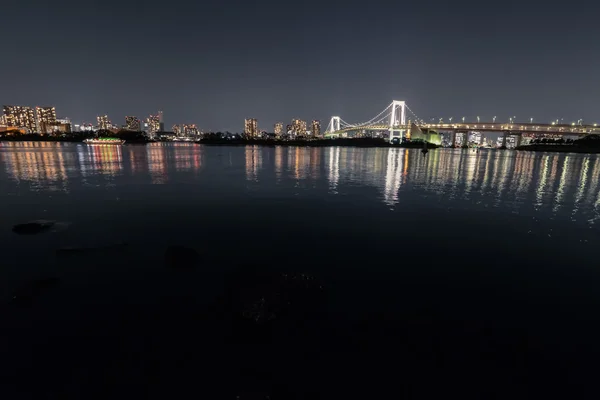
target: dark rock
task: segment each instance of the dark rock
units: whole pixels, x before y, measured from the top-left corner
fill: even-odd
[[[190,268],[195,267],[200,259],[200,255],[196,250],[182,246],[170,246],[166,249],[165,256],[165,262],[167,267],[172,268]]]
[[[10,301],[11,304],[22,306],[31,306],[35,298],[44,292],[58,285],[59,283],[59,279],[55,277],[47,277],[33,280],[26,285],[21,288],[14,293]]]
[[[47,231],[55,225],[55,221],[43,220],[36,221],[32,221],[27,223],[22,224],[18,224],[13,227],[12,231],[17,234],[28,235],[38,234]]]
[[[93,247],[65,247],[61,248],[56,251],[57,256],[62,257],[70,256],[75,255],[86,255],[86,256],[98,254],[104,254],[118,252],[126,250],[129,245],[125,242],[121,243],[103,246]]]
[[[325,297],[322,283],[314,276],[306,273],[282,272],[259,267],[247,266],[233,273],[227,283],[229,310],[233,315],[256,324],[261,324],[276,320],[287,319],[299,320],[310,319],[323,310]]]

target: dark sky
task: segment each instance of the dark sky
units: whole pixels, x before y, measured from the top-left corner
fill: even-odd
[[[124,124],[124,115],[146,116],[162,108],[168,128],[175,123],[197,123],[202,129],[242,131],[244,117],[257,117],[260,128],[271,131],[274,121],[288,123],[292,118],[321,119],[325,127],[331,115],[339,115],[349,123],[370,119],[394,99],[406,100],[411,109],[422,118],[459,116],[506,119],[514,115],[519,120],[579,119],[600,124],[600,3],[592,0],[552,1],[444,1],[440,0],[386,1],[260,1],[207,0],[191,1],[45,1],[3,0],[2,5],[3,30],[0,95],[0,104],[55,105],[59,116],[70,117],[74,122],[95,121],[96,115],[107,113],[114,123]]]

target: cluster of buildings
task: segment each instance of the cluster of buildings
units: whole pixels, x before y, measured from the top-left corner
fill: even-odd
[[[186,125],[186,124],[181,125],[177,124],[172,127],[172,131],[176,136],[181,137],[198,137],[201,133],[195,124],[190,124]]]
[[[117,131],[123,129],[131,131],[145,131],[150,136],[155,136],[159,132],[164,131],[163,112],[159,110],[156,115],[151,115],[146,118],[145,121],[141,121],[137,116],[125,116],[125,124],[120,127],[113,124],[109,119],[107,115],[102,115],[97,117],[97,123],[96,130],[102,130]]]
[[[3,113],[0,117],[0,133],[4,131],[27,133],[35,133],[45,135],[52,135],[65,133],[104,130],[114,132],[124,129],[131,131],[144,131],[151,138],[157,137],[159,132],[164,132],[163,112],[159,111],[154,115],[149,115],[144,121],[135,116],[126,116],[124,125],[114,125],[107,115],[101,115],[97,117],[96,125],[90,124],[72,124],[68,118],[57,118],[56,107],[36,107],[3,105]],[[305,120],[294,119],[284,128],[283,122],[275,123],[273,132],[277,138],[288,137],[293,138],[300,137],[307,137],[318,138],[322,137],[320,122],[314,119],[309,126]],[[172,127],[172,132],[178,137],[192,138],[201,136],[201,132],[195,124],[177,124]],[[268,136],[267,132],[259,130],[257,119],[251,118],[245,120],[244,131],[245,136],[255,138]]]
[[[143,121],[134,116],[126,116],[124,125],[120,126],[113,124],[106,115],[97,116],[97,125],[89,124],[72,124],[68,118],[57,118],[56,107],[34,107],[24,106],[4,105],[0,117],[0,133],[8,131],[11,132],[17,131],[23,134],[28,134],[35,133],[45,135],[52,135],[65,133],[104,130],[116,132],[122,129],[134,131],[144,131],[151,136],[155,136],[157,132],[164,131],[163,112],[159,111],[156,115],[151,115]],[[190,126],[195,128],[195,124]]]
[[[306,137],[321,138],[321,130],[320,121],[314,119],[309,127],[306,121],[298,119],[293,119],[290,124],[286,125],[284,131],[284,124],[281,122],[275,123],[273,132],[278,139],[285,136],[292,137]],[[248,137],[260,137],[266,135],[267,133],[258,129],[258,124],[257,119],[253,118],[245,119],[244,134]]]
[[[165,130],[165,126],[163,120],[163,112],[159,111],[154,115],[150,115],[143,121],[135,116],[125,116],[125,125],[119,126],[114,125],[109,119],[107,115],[97,116],[97,126],[85,125],[80,127],[76,125],[76,131],[83,130],[107,130],[115,132],[123,129],[131,131],[144,131],[148,137],[153,139],[159,137],[173,135]],[[172,132],[178,137],[198,137],[201,133],[196,124],[177,124],[172,126]]]
[[[3,105],[3,113],[0,117],[0,132],[9,131],[19,131],[24,134],[27,133],[53,134],[58,133],[71,133],[71,121],[67,118],[58,119],[55,107],[34,107],[25,106]]]

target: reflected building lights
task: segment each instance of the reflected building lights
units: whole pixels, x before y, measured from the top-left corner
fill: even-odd
[[[165,148],[166,146],[160,143],[152,143],[146,146],[146,150],[148,163],[148,168],[150,175],[152,184],[164,184],[168,182],[168,175],[166,165],[167,165],[166,161]]]
[[[561,205],[564,195],[565,188],[566,178],[568,172],[569,160],[568,154],[564,159],[562,165],[562,170],[558,187],[555,197],[553,207],[553,212],[557,212]]]
[[[180,172],[193,170],[197,171],[201,168],[202,160],[201,147],[195,145],[190,143],[173,143],[171,146],[173,150],[176,171]]]
[[[131,170],[131,174],[134,175],[140,173],[146,172],[147,170],[148,162],[147,157],[147,153],[141,153],[134,148],[129,148],[128,155]]]
[[[477,162],[479,158],[476,154],[471,153],[468,157],[467,155],[464,177],[465,181],[465,198],[469,198],[474,179]]]
[[[320,165],[321,161],[321,152],[319,148],[313,147],[310,150],[310,156],[309,154],[310,164],[310,175],[311,179],[316,180],[319,178]]]
[[[574,214],[578,209],[578,207],[582,199],[583,199],[588,180],[589,166],[590,162],[590,158],[586,157],[584,161],[582,166],[576,193],[575,197],[575,201]]]
[[[550,213],[554,216],[593,222],[600,218],[600,163],[596,156],[485,151],[475,152],[458,149],[437,149],[423,157],[420,151],[396,148],[363,149],[338,147],[322,148],[245,146],[243,154],[233,150],[223,157],[203,157],[204,147],[186,143],[178,144],[153,143],[145,146],[94,146],[45,142],[4,142],[0,148],[0,162],[8,180],[21,183],[30,190],[54,190],[65,191],[74,187],[73,179],[95,184],[98,176],[106,176],[108,181],[119,175],[150,178],[152,184],[163,184],[169,182],[169,172],[181,174],[200,170],[205,162],[214,171],[226,170],[230,173],[238,173],[241,179],[257,182],[260,173],[267,167],[260,185],[270,185],[274,177],[277,182],[295,180],[298,187],[308,182],[318,191],[320,182],[326,183],[330,194],[347,193],[353,196],[361,185],[375,188],[379,194],[380,204],[392,208],[399,204],[414,202],[417,196],[435,195],[451,203],[454,210],[493,206],[525,214],[534,212]],[[245,170],[228,168],[224,164],[235,165],[234,160],[245,162]]]
[[[283,170],[283,163],[284,165],[283,158],[283,147],[281,146],[276,146],[275,151],[275,158],[274,162],[275,166],[275,171],[276,177],[279,181],[281,179]]]
[[[94,170],[106,175],[115,175],[121,171],[123,167],[122,164],[122,151],[121,146],[88,146],[87,149],[91,156],[91,165]]]
[[[4,151],[2,157],[8,177],[16,181],[23,181],[30,182],[35,189],[43,187],[49,190],[68,191],[68,180],[69,176],[65,164],[67,161],[74,162],[74,158],[66,159],[62,153],[60,144],[48,142],[16,142],[14,143],[5,143],[3,146]],[[77,173],[77,169],[70,169],[71,174]]]
[[[388,151],[387,165],[385,178],[384,201],[388,206],[395,206],[398,202],[398,194],[402,181],[403,176],[402,172],[402,168],[404,164],[405,154],[401,149],[393,148]]]
[[[598,158],[594,158],[589,180],[590,184],[589,188],[586,194],[586,198],[588,199],[588,202],[595,200],[598,190],[598,186],[600,179],[600,163],[598,162]]]
[[[549,156],[543,156],[543,165],[541,174],[539,180],[539,184],[536,190],[536,202],[535,204],[536,208],[540,208],[542,205],[543,196],[544,192],[546,186],[549,173]]]
[[[303,180],[307,178],[308,174],[310,159],[310,154],[308,154],[308,149],[299,147],[295,147],[293,159],[294,160],[293,169],[294,174],[293,175],[296,180]]]
[[[536,154],[527,154],[526,163],[524,168],[522,172],[522,183],[519,185],[520,191],[519,193],[527,193],[531,192],[534,184],[533,173],[535,165],[536,159]]]
[[[494,161],[491,173],[492,177],[491,184],[491,188],[494,189],[498,187],[498,181],[502,178],[499,173],[501,165],[501,162],[503,162],[503,158],[501,157],[494,157]]]
[[[246,177],[246,179],[250,181],[254,181],[258,182],[258,173],[262,165],[262,161],[261,146],[246,146],[245,151]]]
[[[329,151],[328,168],[329,172],[328,174],[329,188],[332,193],[337,194],[337,189],[340,176],[340,170],[339,172],[340,164],[340,147],[330,147]]]
[[[514,158],[509,156],[507,157],[502,157],[501,166],[501,171],[499,175],[499,182],[497,186],[496,197],[494,204],[497,208],[501,204],[504,198],[505,193],[504,192],[508,181],[512,179],[512,174],[514,171]]]

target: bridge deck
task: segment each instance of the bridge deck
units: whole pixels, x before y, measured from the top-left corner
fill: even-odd
[[[431,129],[440,132],[464,132],[468,131],[491,132],[501,132],[534,134],[575,135],[600,134],[600,128],[596,125],[566,125],[544,124],[531,124],[481,123],[461,123],[459,124],[421,124],[417,126],[422,129]],[[379,125],[373,125],[348,127],[332,133],[339,133],[359,130],[386,131],[390,129],[389,125]],[[396,130],[409,129],[409,125],[393,127]]]

